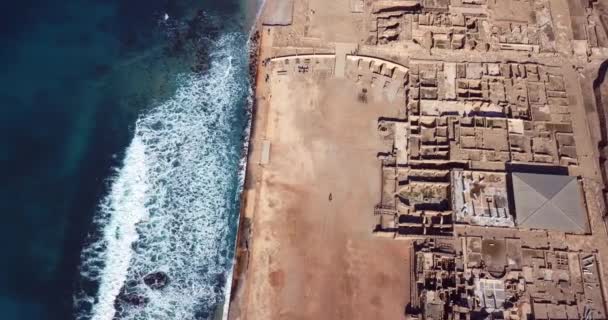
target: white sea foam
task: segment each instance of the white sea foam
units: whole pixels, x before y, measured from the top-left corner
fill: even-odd
[[[227,285],[225,277],[231,268],[238,205],[237,198],[241,176],[236,170],[241,156],[242,138],[246,123],[245,106],[248,92],[247,67],[247,52],[242,35],[230,34],[221,37],[212,48],[210,69],[202,75],[185,75],[181,80],[182,86],[171,99],[154,108],[137,121],[134,138],[127,150],[123,165],[117,172],[109,194],[102,204],[97,223],[100,227],[101,238],[84,249],[81,273],[84,279],[100,283],[95,297],[83,295],[76,297],[77,302],[90,301],[92,309],[79,315],[80,319],[111,320],[117,315],[122,319],[204,319],[212,316],[212,308],[224,299],[223,293]],[[142,281],[143,276],[154,271],[163,271],[169,275],[169,285],[161,290],[150,289]],[[145,297],[147,304],[138,306],[127,303],[115,303],[124,285],[127,293]]]
[[[118,254],[107,254],[105,261],[105,269],[114,271],[111,276],[101,283],[99,301],[96,307],[98,311],[96,319],[112,319],[114,312],[113,298],[118,295],[127,276],[127,272],[132,254],[130,247],[138,238],[136,230],[136,224],[149,216],[145,205],[147,196],[147,172],[145,146],[140,138],[135,136],[127,151],[123,169],[114,183],[110,194],[100,208],[111,217],[103,231],[108,253],[120,253]]]

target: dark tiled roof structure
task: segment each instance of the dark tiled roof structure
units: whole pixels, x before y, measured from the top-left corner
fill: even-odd
[[[515,205],[515,212],[517,225],[525,228],[554,230],[572,233],[589,233],[588,217],[584,208],[578,182],[576,177],[545,174],[519,173],[512,173],[513,194]]]

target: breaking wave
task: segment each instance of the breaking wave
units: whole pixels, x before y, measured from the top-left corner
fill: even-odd
[[[180,79],[181,86],[171,99],[151,109],[137,120],[133,139],[126,151],[122,166],[116,172],[111,184],[109,193],[102,202],[95,222],[97,229],[82,254],[81,279],[84,284],[75,297],[78,319],[108,320],[115,319],[204,319],[211,318],[216,307],[223,302],[229,272],[232,266],[233,249],[238,219],[238,198],[242,181],[242,173],[237,170],[242,164],[244,134],[247,130],[249,115],[247,111],[249,88],[246,34],[232,33],[222,36],[213,43],[208,70],[201,74],[184,75]],[[161,289],[152,289],[143,282],[143,276],[153,272],[165,272],[168,276],[168,285]]]

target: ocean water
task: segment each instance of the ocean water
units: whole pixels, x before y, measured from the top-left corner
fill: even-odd
[[[236,229],[244,141],[249,119],[248,108],[249,89],[247,36],[256,5],[239,0],[156,1],[82,0],[43,1],[27,0],[3,5],[4,18],[0,20],[0,56],[3,66],[0,70],[0,113],[1,206],[4,217],[0,232],[4,259],[0,265],[0,319],[211,319],[218,305],[223,303]],[[168,274],[169,284],[161,290],[151,289],[141,281],[147,273],[160,271]]]

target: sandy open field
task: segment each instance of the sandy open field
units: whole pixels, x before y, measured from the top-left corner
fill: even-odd
[[[319,79],[311,74],[297,75],[271,77],[259,107],[250,162],[246,215],[252,217],[251,250],[245,284],[237,293],[237,302],[233,304],[231,317],[235,319],[401,319],[409,298],[409,242],[372,237],[374,223],[373,209],[380,196],[380,163],[375,154],[386,148],[377,132],[377,121],[380,116],[396,115],[398,106],[379,99],[363,103],[357,100],[355,84],[343,79]],[[261,139],[271,141],[270,164],[259,166]]]

